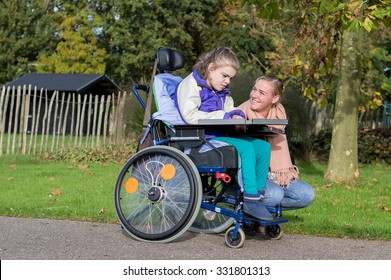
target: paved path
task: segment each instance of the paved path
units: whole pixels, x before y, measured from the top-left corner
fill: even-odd
[[[169,260],[173,259],[188,260],[203,260],[207,259],[226,260],[361,260],[391,260],[391,242],[358,240],[330,238],[285,234],[281,240],[267,240],[260,234],[253,236],[247,235],[244,247],[237,249],[228,248],[225,244],[223,235],[216,235],[198,234],[188,232],[172,243],[155,244],[136,241],[123,232],[118,224],[112,224],[42,219],[34,219],[7,217],[0,217],[0,259],[5,260],[148,260]]]

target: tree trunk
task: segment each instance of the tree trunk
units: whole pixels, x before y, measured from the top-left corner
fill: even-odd
[[[355,32],[343,31],[340,54],[340,59],[339,80],[338,84],[334,116],[332,138],[328,167],[325,173],[325,178],[330,181],[341,181],[353,184],[358,182],[360,175],[358,167],[358,150],[357,145],[358,123],[358,98],[360,87],[361,59],[361,38],[359,32]]]

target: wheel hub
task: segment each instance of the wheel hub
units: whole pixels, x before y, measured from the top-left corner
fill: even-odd
[[[153,202],[159,202],[163,200],[165,196],[165,192],[162,188],[158,186],[153,186],[155,187],[151,187],[148,192],[148,198]]]

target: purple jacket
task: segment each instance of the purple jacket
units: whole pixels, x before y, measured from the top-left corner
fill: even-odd
[[[193,124],[197,124],[199,119],[223,119],[225,113],[237,109],[232,105],[234,105],[230,90],[227,88],[220,91],[216,91],[209,87],[205,79],[201,77],[198,71],[194,70],[191,74],[186,77],[178,86],[176,90],[175,101],[176,105],[180,112],[181,116],[186,123]]]

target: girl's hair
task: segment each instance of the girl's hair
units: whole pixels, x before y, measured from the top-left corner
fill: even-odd
[[[254,85],[260,80],[264,80],[268,82],[273,84],[273,86],[274,90],[273,95],[280,95],[278,96],[282,97],[284,92],[284,87],[283,83],[280,79],[275,76],[271,75],[265,75],[256,79]]]
[[[238,72],[240,68],[240,63],[236,55],[230,48],[226,47],[220,47],[208,52],[201,55],[196,63],[193,68],[199,70],[204,78],[207,78],[209,64],[213,63],[216,67],[223,66],[227,65],[233,67]]]

